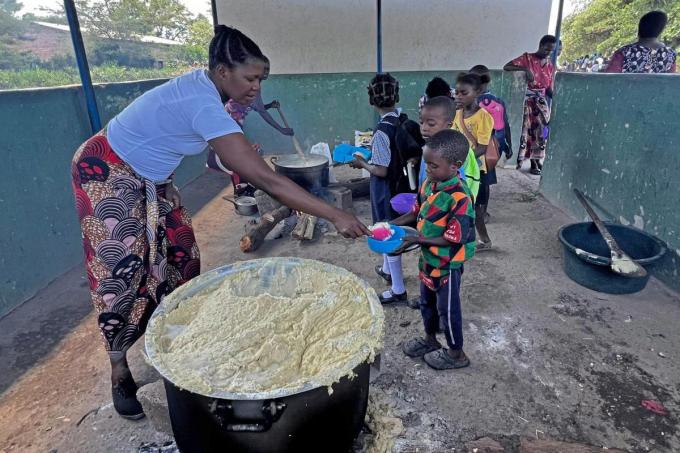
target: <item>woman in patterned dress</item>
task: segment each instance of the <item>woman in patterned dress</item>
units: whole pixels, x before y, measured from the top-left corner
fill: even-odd
[[[527,80],[527,88],[524,107],[524,118],[517,161],[517,169],[521,168],[523,160],[530,159],[531,165],[530,174],[540,175],[542,170],[542,161],[545,157],[548,134],[548,124],[550,120],[550,105],[552,100],[555,69],[550,59],[556,45],[556,38],[551,35],[546,35],[541,38],[538,51],[531,53],[525,53],[506,64],[503,70],[510,71],[520,71],[525,73]]]
[[[640,19],[638,29],[638,41],[620,48],[612,56],[605,72],[614,73],[676,73],[676,54],[675,50],[661,42],[659,38],[667,23],[667,15],[661,11],[653,11],[646,14]]]
[[[138,419],[145,415],[136,397],[137,386],[129,370],[126,358],[127,349],[144,333],[148,318],[164,296],[200,273],[200,257],[189,215],[182,205],[177,189],[172,182],[174,171],[185,156],[200,154],[209,144],[224,163],[289,207],[329,219],[344,237],[353,237],[368,234],[368,230],[356,217],[322,202],[286,178],[273,172],[244,137],[239,126],[223,109],[229,98],[247,106],[257,98],[264,75],[266,58],[255,43],[239,31],[225,26],[217,26],[209,50],[209,70],[199,69],[176,78],[147,92],[135,100],[102,130],[78,148],[72,162],[72,184],[81,227],[87,273],[92,301],[98,315],[98,322],[111,365],[112,399],[116,411],[125,418]]]

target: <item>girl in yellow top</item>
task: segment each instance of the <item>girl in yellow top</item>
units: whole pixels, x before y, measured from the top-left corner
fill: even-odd
[[[494,124],[493,117],[486,111],[478,106],[477,98],[482,92],[484,80],[479,74],[471,73],[460,73],[457,78],[454,98],[457,110],[452,128],[461,132],[467,137],[479,165],[480,173],[480,181],[479,190],[475,199],[475,224],[479,239],[477,246],[477,251],[490,250],[492,243],[485,226],[485,218],[490,192],[486,169],[485,158],[486,149],[492,137]]]

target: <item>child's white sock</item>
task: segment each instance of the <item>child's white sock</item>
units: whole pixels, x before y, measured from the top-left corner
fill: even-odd
[[[387,254],[383,254],[383,260],[382,271],[385,273],[390,274],[390,266],[388,260],[388,256]]]
[[[402,265],[401,254],[396,256],[387,256],[387,260],[389,264],[390,273],[392,278],[392,285],[391,289],[394,294],[402,294],[405,292],[405,288],[403,278]]]

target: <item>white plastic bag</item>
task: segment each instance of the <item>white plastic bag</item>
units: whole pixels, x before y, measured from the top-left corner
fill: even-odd
[[[333,162],[331,152],[328,144],[324,142],[320,142],[312,146],[311,151],[310,149],[310,154],[313,154],[325,156],[328,160],[329,164],[329,183],[337,183],[337,179],[334,174],[332,164],[333,166]]]
[[[373,134],[373,130],[361,131],[355,130],[355,146],[360,147],[364,147],[370,150]],[[362,168],[362,177],[366,178],[370,177],[370,173],[366,170]]]

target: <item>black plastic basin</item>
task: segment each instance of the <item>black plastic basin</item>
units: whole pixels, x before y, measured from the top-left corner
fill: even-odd
[[[623,251],[648,270],[647,276],[638,278],[625,277],[613,272],[611,268],[611,255],[606,243],[593,222],[583,222],[563,226],[559,232],[559,239],[563,246],[563,266],[566,274],[573,280],[583,286],[596,291],[613,294],[627,294],[640,291],[645,287],[654,264],[660,260],[666,252],[666,245],[659,239],[639,229],[629,226],[605,222],[608,229]]]

